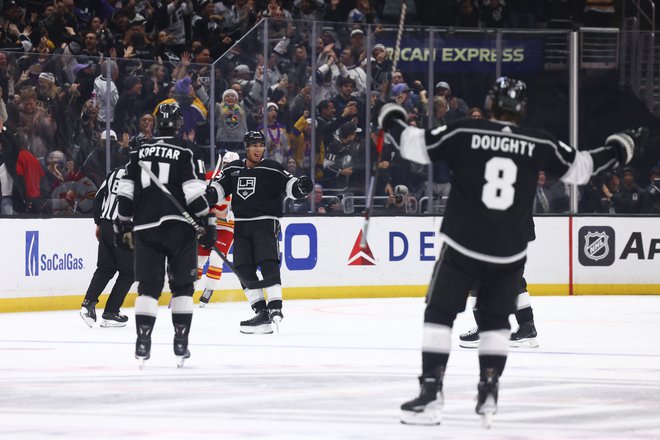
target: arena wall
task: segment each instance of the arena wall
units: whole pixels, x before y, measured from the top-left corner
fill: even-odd
[[[371,221],[368,240],[369,249],[364,253],[359,246],[362,217],[293,217],[283,219],[281,244],[284,293],[286,299],[423,296],[441,245],[437,232],[442,221],[441,217],[374,217]],[[541,217],[535,219],[537,240],[531,243],[525,274],[531,295],[660,294],[660,231],[657,218],[613,217]],[[92,219],[56,219],[0,219],[0,312],[70,309],[78,308],[95,268],[97,246]],[[226,267],[220,289],[214,296],[213,301],[245,300],[235,276]],[[134,284],[124,306],[133,306],[138,286]],[[169,301],[169,293],[160,298],[163,304]]]

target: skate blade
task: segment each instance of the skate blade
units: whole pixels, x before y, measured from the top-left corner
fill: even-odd
[[[491,427],[493,416],[497,410],[497,403],[492,395],[488,395],[485,401],[481,407],[478,412],[482,417],[482,426],[488,429]]]
[[[92,329],[95,323],[95,320],[90,317],[86,315],[84,315],[81,311],[80,315],[83,320],[87,326],[88,325]]]
[[[100,327],[106,328],[117,327],[125,327],[127,324],[127,322],[119,322],[111,320],[104,320],[100,325]]]
[[[479,346],[479,341],[459,341],[459,346],[465,348],[472,348],[470,349],[478,348]]]
[[[176,356],[177,368],[181,368],[185,365],[184,364],[186,357],[184,356]]]
[[[281,323],[282,319],[281,317],[277,316],[276,316],[272,318],[273,323],[275,327],[275,332],[278,333],[279,333],[279,324]]]
[[[273,333],[273,329],[271,324],[265,324],[258,326],[254,327],[250,326],[241,326],[240,328],[240,332],[244,334],[271,334]]]
[[[482,426],[483,428],[490,429],[492,424],[493,414],[489,413],[490,414],[484,414],[483,413],[481,423],[482,421]]]
[[[150,359],[149,358],[149,356],[137,356],[137,355],[135,356],[138,361],[138,367],[141,371],[144,368],[146,360]]]
[[[442,420],[442,404],[438,402],[434,403],[431,403],[426,406],[423,411],[419,412],[401,410],[401,424],[429,426],[440,425]]]
[[[509,347],[513,348],[538,348],[539,346],[538,341],[537,343],[536,338],[526,338],[528,339],[523,339],[515,341],[510,341]]]

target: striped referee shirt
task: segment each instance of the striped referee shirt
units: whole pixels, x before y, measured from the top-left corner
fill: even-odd
[[[119,186],[119,182],[124,175],[126,171],[124,167],[120,167],[111,171],[106,178],[97,192],[94,201],[94,215],[95,223],[99,224],[101,219],[105,220],[114,221],[118,214],[118,202],[117,193]]]

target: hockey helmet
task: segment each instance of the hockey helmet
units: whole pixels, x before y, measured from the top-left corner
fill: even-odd
[[[260,143],[264,145],[266,144],[266,139],[264,135],[261,131],[249,131],[244,135],[244,140],[245,148],[248,148],[250,145]]]
[[[227,151],[224,155],[222,159],[222,164],[223,166],[227,164],[240,159],[240,157],[238,153],[231,151]]]
[[[178,103],[174,102],[169,103],[163,103],[158,105],[155,116],[156,118],[156,124],[159,129],[179,129],[181,126],[183,121],[183,117]]]
[[[490,108],[495,114],[505,111],[520,115],[524,113],[527,101],[527,86],[523,81],[505,77],[500,77],[495,82],[489,91],[487,97],[487,104],[490,103]]]

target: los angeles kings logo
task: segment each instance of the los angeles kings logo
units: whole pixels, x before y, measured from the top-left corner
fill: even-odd
[[[256,177],[239,177],[237,184],[237,193],[241,198],[246,199],[255,193],[256,185]]]

